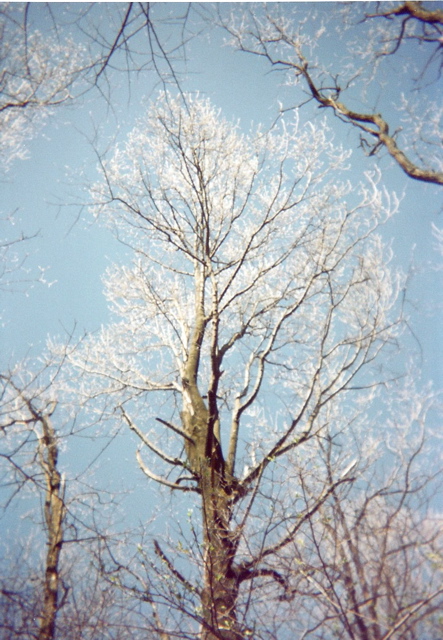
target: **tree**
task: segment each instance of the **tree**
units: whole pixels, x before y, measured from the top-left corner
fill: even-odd
[[[94,7],[93,3],[79,6],[23,3],[0,3],[0,152],[0,169],[6,174],[16,160],[22,160],[28,156],[29,143],[57,108],[78,105],[93,90],[111,106],[111,87],[116,81],[108,75],[117,70],[125,74],[129,84],[133,74],[148,71],[158,75],[159,81],[165,84],[172,82],[179,87],[179,74],[173,63],[190,35],[185,31],[189,8],[177,16],[161,18],[149,3],[122,3],[118,5]],[[0,238],[0,290],[9,291],[27,288],[38,281],[47,284],[42,266],[39,274],[29,275],[25,267],[27,256],[22,253],[23,245],[36,237],[38,233],[17,232],[11,228],[17,225],[17,211],[5,213],[0,210],[0,223],[5,225]],[[169,50],[161,27],[165,23],[169,26],[169,37],[176,36],[173,26],[179,24],[180,32]]]
[[[6,172],[15,160],[26,157],[29,142],[55,108],[79,102],[91,89],[95,89],[110,102],[109,70],[118,67],[130,77],[133,71],[152,70],[165,84],[170,79],[179,84],[172,63],[172,54],[158,34],[159,24],[149,3],[128,3],[97,13],[92,3],[79,9],[42,5],[37,8],[28,3],[0,5],[0,60],[3,68],[0,77],[0,166]],[[41,387],[39,381],[47,372],[46,366],[34,376],[26,363],[21,363],[13,370],[0,374],[1,385],[2,491],[7,493],[4,506],[6,511],[15,497],[23,497],[29,487],[43,499],[43,523],[39,522],[45,534],[46,552],[42,577],[32,557],[27,572],[11,563],[1,586],[6,605],[2,610],[2,629],[9,639],[14,632],[19,637],[37,637],[41,640],[56,637],[60,609],[73,612],[83,601],[78,592],[74,598],[72,571],[67,586],[63,579],[61,558],[65,545],[64,530],[68,527],[72,536],[67,543],[77,543],[86,526],[77,513],[70,512],[67,525],[68,509],[65,499],[63,481],[58,465],[60,443],[73,434],[54,429],[51,417],[53,409],[60,415],[52,378]],[[0,241],[0,253],[3,259],[0,274],[0,289],[9,292],[38,279],[21,278],[26,258],[15,248],[34,237],[22,234]],[[110,629],[109,598],[105,606],[97,595],[103,595],[98,578],[95,583],[82,583],[89,596],[88,615],[83,614],[81,624],[73,618],[68,625],[73,628],[72,637],[78,638],[79,629],[86,638],[86,626]],[[87,536],[89,545],[109,535],[93,529]],[[187,11],[173,20],[182,24],[184,34]],[[119,599],[108,585],[106,594],[113,593],[113,607],[118,608]],[[175,38],[173,52],[180,51],[182,44]],[[64,634],[68,637],[67,616],[63,615]],[[144,35],[146,39],[141,51],[138,46]],[[9,215],[6,220],[14,225],[14,216]],[[96,612],[100,609],[100,625]],[[91,605],[97,603],[96,611]]]
[[[54,109],[62,105],[71,105],[94,89],[111,104],[111,83],[108,71],[117,69],[127,74],[129,81],[132,74],[148,70],[157,74],[161,82],[179,84],[178,75],[173,66],[174,56],[181,50],[187,37],[186,32],[187,10],[167,23],[180,24],[182,40],[175,40],[170,51],[159,32],[163,20],[153,16],[155,10],[149,3],[121,3],[117,6],[95,8],[93,3],[84,4],[80,8],[67,5],[61,6],[1,3],[0,8],[0,62],[3,70],[0,76],[0,165],[5,172],[16,159],[23,159],[27,154],[29,141],[40,128]],[[46,23],[48,31],[43,34],[39,25]]]
[[[155,471],[140,450],[136,459],[147,478],[183,496],[179,507],[190,509],[188,526],[182,516],[178,517],[184,540],[173,551],[186,557],[184,568],[156,538],[154,545],[162,580],[153,580],[154,560],[142,549],[149,575],[137,590],[141,598],[168,610],[168,625],[156,625],[160,633],[208,640],[268,637],[263,615],[255,616],[261,606],[276,621],[297,589],[298,578],[288,552],[300,533],[333,497],[341,494],[356,476],[359,456],[352,447],[333,447],[326,457],[324,442],[357,441],[362,458],[374,443],[368,436],[377,426],[367,409],[389,376],[380,372],[380,353],[394,347],[401,328],[394,312],[400,280],[391,273],[377,227],[391,215],[397,205],[369,174],[357,193],[345,179],[346,153],[330,144],[326,125],[298,127],[297,119],[280,121],[280,130],[243,135],[203,98],[187,96],[185,102],[166,93],[158,100],[111,159],[101,158],[103,181],[93,187],[95,215],[102,217],[134,255],[131,266],[115,266],[106,274],[106,293],[117,319],[68,357],[77,376],[73,385],[78,398],[103,418],[118,419],[138,436],[142,447],[157,461]],[[109,572],[122,579],[123,564],[113,558]],[[191,511],[197,497],[200,507],[200,522]],[[187,624],[179,617],[175,628],[173,612],[187,614]],[[135,569],[126,567],[134,593]]]
[[[8,462],[13,472],[14,480],[12,484],[13,494],[8,498],[8,503],[21,488],[28,483],[37,485],[41,482],[44,488],[44,505],[43,509],[47,551],[46,552],[42,605],[38,613],[39,625],[38,640],[54,640],[56,620],[59,605],[59,598],[62,588],[59,565],[64,539],[64,527],[66,514],[64,481],[58,468],[59,443],[50,417],[56,408],[53,403],[39,407],[38,398],[28,397],[26,392],[16,386],[12,376],[8,378],[1,374],[3,409],[8,408],[8,413],[2,420],[1,429],[12,446],[8,448],[5,443],[1,457]],[[21,434],[14,433],[12,437],[10,431],[19,429],[23,430]],[[9,590],[3,590],[4,595]],[[32,469],[36,466],[38,471]]]
[[[441,586],[442,554],[441,515],[430,509],[430,502],[441,489],[441,470],[438,464],[432,467],[430,451],[429,428],[425,428],[428,402],[420,402],[409,384],[402,392],[403,406],[398,408],[387,426],[387,443],[377,443],[375,460],[360,460],[358,487],[349,487],[339,495],[335,493],[331,501],[319,510],[319,516],[304,533],[299,546],[294,548],[299,572],[303,577],[297,605],[306,612],[308,637],[331,638],[349,638],[370,640],[400,637],[409,640],[440,637],[443,590]]]
[[[186,39],[176,32],[164,41],[151,5],[129,3],[113,8],[92,5],[39,7],[52,25],[50,38],[42,37],[32,23],[33,5],[4,8],[4,34],[0,44],[6,62],[0,90],[0,140],[11,153],[4,166],[24,155],[27,142],[52,109],[84,98],[91,88],[103,93],[109,105],[115,72],[154,69],[163,83],[172,78],[181,97],[163,96],[111,160],[99,158],[104,181],[93,188],[95,214],[105,219],[134,258],[128,267],[117,265],[106,273],[107,292],[116,320],[75,351],[60,350],[67,374],[46,377],[27,364],[2,375],[2,463],[7,464],[6,489],[21,499],[29,486],[42,504],[41,518],[34,519],[35,545],[26,540],[25,566],[9,564],[0,581],[3,637],[76,638],[179,637],[203,639],[329,637],[375,638],[441,636],[437,612],[440,605],[441,538],[426,503],[430,470],[413,471],[422,443],[414,443],[398,460],[383,442],[394,427],[381,431],[382,400],[399,392],[393,382],[402,363],[395,357],[402,326],[402,278],[393,273],[377,229],[395,210],[398,202],[381,187],[378,171],[352,187],[346,172],[347,153],[331,144],[326,124],[300,125],[297,113],[282,113],[272,133],[259,130],[244,136],[205,100],[182,95],[173,57]],[[140,540],[109,533],[97,478],[87,488],[86,510],[97,497],[90,515],[78,511],[80,470],[62,482],[63,445],[79,430],[84,436],[92,424],[83,413],[65,414],[67,386],[93,415],[93,422],[131,430],[141,445],[136,457],[142,473],[170,497],[171,519],[142,528]],[[335,74],[328,90],[306,52],[304,40],[299,59],[284,59],[281,66],[297,72],[315,101],[375,139],[360,141],[370,154],[399,141],[381,116],[365,116],[347,100]],[[392,48],[374,60],[392,59],[409,39],[440,48],[439,14],[409,2],[363,16],[362,26],[404,17]],[[13,247],[26,237],[0,243],[0,251],[19,269]],[[65,35],[81,32],[83,44],[67,57]],[[266,46],[299,46],[279,35]],[[413,162],[410,175],[435,182],[436,171],[420,176]],[[408,416],[400,416],[396,427],[406,432],[412,426]],[[10,289],[9,265],[1,273],[1,288]],[[372,60],[377,33],[370,36],[367,60]],[[36,546],[45,546],[44,558],[34,558]],[[187,8],[177,21],[186,29]],[[355,28],[352,10],[346,28]],[[433,57],[420,78],[423,85]],[[436,141],[434,128],[427,147]]]
[[[21,4],[19,8],[6,4],[1,6],[0,58],[3,70],[0,78],[0,157],[2,168],[7,169],[16,158],[20,159],[26,156],[26,143],[48,114],[50,108],[65,103],[72,97],[71,90],[84,64],[82,47],[70,41],[60,44],[55,39],[44,38],[38,30],[29,31],[28,26],[29,5]]]
[[[312,526],[313,543],[319,555],[319,564],[304,571],[306,578],[311,581],[315,598],[309,599],[315,601],[322,626],[317,632],[317,637],[330,638],[325,621],[333,624],[335,637],[388,640],[400,634],[406,640],[419,640],[424,637],[437,639],[441,634],[441,620],[438,615],[441,610],[443,590],[441,586],[441,520],[423,522],[423,516],[416,508],[400,507],[401,500],[393,504],[394,489],[381,485],[359,503],[354,499],[336,499],[328,514],[324,513],[324,528]],[[306,602],[306,611],[312,611]]]
[[[320,107],[330,110],[342,121],[353,126],[360,134],[360,147],[370,155],[375,155],[383,148],[408,176],[416,180],[443,185],[443,176],[441,150],[441,106],[432,93],[428,95],[425,89],[437,81],[441,74],[441,39],[443,32],[443,11],[431,4],[406,0],[406,2],[348,3],[342,8],[335,4],[334,19],[342,11],[343,23],[337,42],[336,30],[325,15],[309,17],[293,15],[287,8],[258,6],[245,11],[242,17],[222,18],[221,22],[232,36],[232,42],[238,49],[263,57],[275,68],[286,71],[289,83],[302,85],[307,95],[301,102],[315,101]],[[401,77],[400,92],[394,103],[391,96],[395,82],[390,82],[389,98],[404,115],[401,126],[394,132],[385,117],[369,104],[369,100],[379,101],[380,92],[386,92],[383,82],[389,77],[393,80],[397,75]],[[415,53],[416,63],[405,66],[400,59],[398,70],[393,71],[387,64],[406,47],[416,47]],[[327,46],[331,36],[342,57],[332,56],[322,45]],[[381,86],[374,98],[371,88],[378,80]],[[315,50],[320,46],[320,61]],[[369,105],[362,111],[361,103]],[[423,50],[427,51],[423,61]]]
[[[84,472],[92,462],[84,461],[81,467],[62,474],[60,457],[68,442],[73,447],[74,436],[88,437],[83,423],[77,429],[75,415],[57,399],[55,381],[62,365],[50,359],[39,368],[30,361],[19,363],[8,373],[0,374],[0,430],[1,436],[0,465],[3,515],[10,527],[15,520],[7,517],[14,503],[18,503],[18,510],[31,521],[20,543],[2,558],[0,638],[32,638],[40,640],[95,638],[98,630],[109,632],[114,627],[114,638],[121,638],[119,628],[124,619],[130,627],[130,617],[120,609],[118,620],[115,615],[121,604],[116,588],[103,583],[93,561],[98,546],[112,536],[104,511],[106,504],[116,504],[115,499],[88,482]],[[98,457],[100,451],[91,443],[92,457]],[[100,530],[95,511],[100,504]],[[74,347],[66,344],[66,350]]]

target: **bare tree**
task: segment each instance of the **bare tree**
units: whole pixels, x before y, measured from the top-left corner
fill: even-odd
[[[439,637],[442,631],[438,613],[443,605],[441,514],[432,509],[432,499],[441,489],[441,466],[430,451],[438,441],[426,426],[426,403],[418,402],[412,386],[408,385],[402,392],[403,405],[386,424],[386,441],[378,441],[374,459],[360,460],[358,486],[349,487],[339,495],[335,492],[331,501],[323,506],[293,548],[296,569],[303,577],[298,597],[299,608],[306,612],[306,632],[309,638],[356,638],[364,640],[386,640],[396,637],[412,640]],[[329,441],[325,446],[325,456],[329,456],[334,443]]]
[[[153,575],[137,576],[139,596],[168,612],[168,622],[158,626],[162,633],[184,637],[195,637],[197,622],[204,640],[267,636],[254,614],[259,602],[267,605],[276,621],[280,604],[294,593],[293,574],[280,560],[302,529],[353,478],[352,447],[336,448],[333,466],[322,463],[322,440],[373,428],[366,410],[385,375],[372,369],[381,351],[394,345],[400,328],[391,314],[400,281],[389,270],[387,257],[376,229],[397,207],[371,176],[355,190],[339,175],[348,155],[328,142],[327,127],[299,127],[296,120],[281,121],[281,131],[241,134],[238,128],[224,121],[207,100],[187,96],[186,103],[167,94],[158,100],[110,160],[102,159],[103,182],[94,186],[95,214],[103,218],[135,255],[131,266],[114,266],[106,276],[107,295],[117,319],[68,358],[77,372],[74,392],[102,416],[119,417],[139,439],[142,449],[136,454],[141,471],[151,480],[183,496],[178,507],[190,511],[188,525],[185,516],[177,516],[185,540],[173,552],[186,558],[184,566],[157,538],[154,545],[164,582],[153,584]],[[114,576],[122,576],[123,565],[114,557]],[[192,514],[196,499],[200,506],[200,521]],[[155,560],[147,554],[144,559],[151,572]],[[145,457],[148,453],[158,462],[155,470]],[[188,624],[172,615],[187,614]],[[130,569],[132,585],[137,571]]]
[[[55,404],[45,404],[41,407],[38,397],[28,397],[27,393],[18,387],[12,377],[7,377],[1,374],[2,385],[3,411],[8,410],[2,421],[1,427],[6,439],[11,443],[11,447],[4,446],[1,457],[9,463],[6,478],[12,472],[15,480],[12,484],[13,491],[7,502],[27,483],[36,484],[42,483],[44,490],[44,504],[43,509],[46,540],[45,576],[43,587],[43,599],[41,609],[38,615],[39,623],[38,640],[53,640],[55,633],[56,618],[59,607],[59,595],[62,590],[59,565],[64,538],[64,524],[66,513],[64,498],[64,483],[58,467],[58,458],[59,446],[58,439],[51,421],[51,416],[55,408]],[[16,432],[21,426],[22,430],[21,438]]]
[[[304,5],[301,16],[286,7],[257,5],[230,19],[222,17],[221,22],[231,35],[233,45],[239,49],[265,58],[274,68],[286,71],[289,83],[302,85],[308,97],[300,102],[315,101],[320,107],[329,109],[342,121],[355,127],[360,134],[361,147],[368,155],[376,155],[381,149],[385,149],[407,175],[416,180],[443,185],[443,160],[441,156],[441,101],[432,98],[424,89],[438,80],[441,74],[441,40],[443,32],[443,12],[429,3],[407,1],[402,3],[380,2],[335,4],[329,18],[324,14],[317,16],[313,7],[307,17]],[[369,104],[363,111],[360,105],[369,103],[368,88],[379,79],[383,91],[383,82],[397,75],[403,78],[401,93],[394,99],[396,108],[403,110],[404,116],[401,127],[395,131],[386,118]],[[398,68],[384,67],[406,46],[410,47],[407,66],[400,58]],[[322,45],[328,46],[328,39],[334,38],[334,51],[341,51],[342,58],[332,57]],[[339,27],[330,20],[340,20],[342,14],[343,20]],[[428,54],[423,62],[422,49],[428,50]],[[417,46],[414,61],[411,49]],[[390,97],[394,88],[390,82]]]
[[[72,104],[92,89],[96,89],[110,104],[111,96],[112,73],[123,72],[129,79],[134,72],[140,73],[146,70],[158,75],[159,81],[165,84],[171,82],[179,87],[179,72],[175,68],[176,59],[190,36],[186,31],[188,9],[184,6],[178,15],[164,18],[152,17],[157,12],[149,3],[122,3],[110,6],[88,3],[81,6],[22,3],[3,3],[0,7],[0,62],[2,69],[0,76],[0,161],[2,169],[7,170],[14,160],[26,157],[29,141],[56,107]],[[158,33],[164,21],[174,33],[173,44],[169,45],[163,32]]]
[[[31,554],[25,543],[18,551],[16,543],[13,550],[9,548],[1,549],[8,560],[1,558],[0,599],[0,639],[5,640],[16,638],[25,638],[36,637],[36,626],[35,622],[41,610],[41,600],[39,590],[39,578],[28,563]],[[27,543],[32,543],[30,538]]]
[[[0,157],[3,168],[8,168],[13,160],[24,157],[26,153],[26,144],[35,129],[48,116],[49,108],[64,103],[71,98],[71,89],[83,67],[82,47],[68,41],[61,45],[54,40],[46,38],[36,30],[29,30],[27,21],[29,5],[12,6],[3,4],[1,13],[0,56],[2,71],[0,78]]]
[[[56,623],[53,637],[65,640],[93,640],[100,637],[122,640],[129,637],[135,640],[147,637],[145,620],[137,613],[135,604],[119,586],[105,581],[93,560],[92,547],[96,546],[93,540],[86,545],[69,543],[69,538],[66,538],[59,569],[63,585],[56,615]],[[42,546],[40,536],[29,535],[18,540],[11,541],[10,547],[5,549],[6,557],[1,559],[0,596],[0,640],[35,640],[42,635],[41,621],[42,607],[44,595],[44,574],[36,563]]]
[[[306,579],[311,582],[322,624],[316,637],[331,637],[327,627],[332,623],[336,637],[387,640],[400,634],[403,639],[416,640],[425,637],[439,637],[441,630],[438,615],[442,605],[441,569],[435,559],[441,556],[441,520],[437,517],[433,523],[415,508],[400,507],[401,499],[394,505],[391,492],[382,484],[360,503],[354,497],[348,501],[337,497],[332,509],[323,515],[323,526],[312,526],[312,536],[320,557],[320,564],[311,569],[304,569]]]
[[[19,363],[8,374],[0,374],[0,438],[0,484],[3,514],[10,527],[15,519],[9,515],[14,505],[19,514],[27,515],[30,525],[24,528],[24,537],[12,550],[12,557],[2,559],[2,579],[0,585],[2,600],[0,628],[4,638],[32,638],[40,640],[53,640],[57,638],[94,638],[99,629],[108,632],[113,626],[117,629],[124,618],[117,590],[103,583],[94,561],[93,550],[112,534],[104,512],[106,505],[116,504],[115,497],[110,497],[97,485],[89,485],[85,471],[91,464],[91,459],[82,462],[79,469],[71,468],[68,483],[61,469],[60,455],[69,440],[72,447],[76,434],[87,437],[87,425],[83,422],[77,426],[76,417],[56,396],[56,380],[63,363],[49,359],[39,366],[30,361]],[[103,528],[99,530],[95,509],[96,502],[100,505],[100,523]],[[100,451],[91,442],[92,458],[99,458]],[[118,625],[114,614],[120,609]],[[74,347],[66,344],[66,351]]]

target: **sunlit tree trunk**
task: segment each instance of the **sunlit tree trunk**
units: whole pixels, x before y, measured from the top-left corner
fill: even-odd
[[[63,542],[63,524],[65,515],[63,479],[57,467],[58,449],[54,429],[48,417],[42,415],[41,420],[43,432],[39,440],[39,453],[45,477],[46,489],[44,511],[47,539],[47,546],[43,600],[38,640],[51,640],[55,639],[56,621],[59,605],[60,575],[59,565]]]
[[[241,634],[237,620],[236,609],[236,604],[238,592],[238,582],[236,573],[233,566],[235,550],[228,522],[230,508],[219,478],[209,464],[202,474],[202,512],[204,523],[204,583],[202,595],[203,619],[206,624],[202,631],[202,640],[214,640],[218,638],[233,640],[240,638]]]
[[[241,637],[237,622],[236,603],[238,592],[238,580],[233,566],[235,554],[234,535],[230,528],[231,503],[229,482],[225,470],[225,463],[219,438],[219,420],[215,396],[220,374],[218,370],[216,359],[213,359],[212,380],[207,407],[200,393],[197,383],[202,343],[207,323],[205,316],[205,278],[206,270],[197,264],[195,271],[196,294],[195,317],[195,327],[190,339],[188,350],[188,356],[183,368],[184,374],[182,379],[184,408],[181,414],[184,432],[188,435],[185,448],[191,469],[198,481],[198,486],[201,493],[204,556],[203,577],[203,586],[201,597],[203,615],[202,640],[214,640],[218,638],[233,640]],[[213,322],[213,346],[217,343],[216,324]]]

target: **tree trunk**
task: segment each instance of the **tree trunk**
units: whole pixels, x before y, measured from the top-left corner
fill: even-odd
[[[192,440],[185,444],[189,463],[198,480],[201,493],[202,507],[204,558],[204,570],[202,596],[203,624],[201,635],[202,640],[239,640],[242,636],[237,622],[236,609],[239,582],[234,563],[236,546],[235,541],[235,533],[230,529],[231,501],[229,482],[225,475],[225,465],[221,447],[216,435],[217,420],[210,416],[207,408],[195,384],[187,380],[184,384],[185,388],[186,408],[182,413],[183,428]]]
[[[230,500],[226,492],[226,488],[222,474],[218,472],[214,463],[215,454],[212,459],[207,459],[206,468],[202,468],[201,477],[202,503],[202,512],[204,531],[204,583],[202,595],[204,626],[202,630],[202,640],[239,640],[242,636],[237,620],[236,607],[238,592],[238,576],[234,566],[235,548],[235,535],[230,529]]]
[[[63,540],[63,525],[65,513],[63,483],[62,479],[57,467],[58,449],[54,431],[51,423],[47,417],[43,417],[41,421],[43,426],[43,435],[40,439],[40,454],[42,466],[44,470],[46,485],[46,491],[44,511],[47,536],[47,549],[43,600],[38,640],[55,640],[56,620],[59,607],[59,590],[60,584],[59,563]]]

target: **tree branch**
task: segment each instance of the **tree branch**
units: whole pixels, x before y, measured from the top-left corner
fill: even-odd
[[[366,14],[366,18],[383,17],[388,18],[397,15],[408,15],[422,22],[430,24],[439,24],[443,25],[443,9],[435,9],[431,10],[424,7],[422,2],[406,0],[404,3],[396,6],[394,8],[384,12],[379,12],[370,14]]]
[[[409,177],[416,180],[443,185],[443,172],[438,172],[420,167],[413,163],[398,146],[393,136],[389,135],[389,126],[380,114],[368,114],[356,112],[350,109],[343,103],[330,96],[325,95],[323,90],[315,84],[308,70],[308,63],[299,53],[301,64],[290,63],[306,81],[312,96],[321,106],[331,108],[340,118],[376,138],[378,145],[383,145],[391,156]]]
[[[202,591],[193,585],[175,568],[173,564],[166,555],[161,548],[157,540],[154,540],[154,545],[156,553],[166,565],[171,573],[178,579],[180,583],[184,585],[189,592],[194,593],[200,596]]]
[[[169,481],[164,478],[153,473],[145,464],[142,460],[139,450],[136,454],[138,463],[141,469],[149,479],[151,479],[158,483],[168,487],[169,488],[174,490],[178,490],[186,492],[192,491],[194,492],[201,493],[197,487],[182,486],[179,484]],[[189,478],[190,480],[193,478]]]

